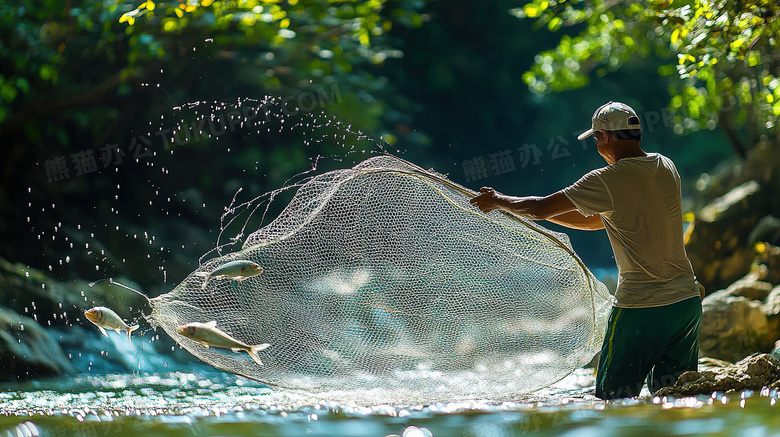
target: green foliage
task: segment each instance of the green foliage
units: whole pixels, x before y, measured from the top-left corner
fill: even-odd
[[[423,4],[415,1],[353,0],[336,2],[329,0],[247,0],[243,1],[207,0],[184,2],[147,0],[120,16],[119,22],[127,24],[126,32],[152,36],[149,41],[164,40],[195,32],[209,36],[209,41],[221,49],[218,55],[236,58],[240,63],[252,66],[253,82],[271,92],[284,95],[298,95],[313,90],[338,84],[342,96],[363,96],[356,100],[348,98],[335,103],[330,112],[365,129],[375,129],[379,124],[380,115],[372,103],[376,100],[377,91],[384,87],[383,79],[373,76],[357,66],[383,64],[386,59],[401,57],[401,52],[388,44],[385,34],[396,24],[418,26],[424,21],[416,9]],[[158,57],[166,57],[166,48],[157,50]]]
[[[540,94],[582,87],[589,83],[589,74],[603,75],[650,53],[661,54],[677,62],[659,68],[659,75],[674,78],[669,87],[672,109],[676,111],[675,132],[682,133],[705,127],[712,129],[718,122],[733,135],[733,125],[744,126],[754,142],[764,133],[775,128],[780,116],[780,79],[777,74],[780,49],[780,4],[771,0],[652,0],[641,3],[605,1],[550,0],[535,0],[512,11],[518,17],[535,18],[537,26],[545,26],[551,30],[569,26],[582,30],[575,36],[564,35],[555,49],[541,52],[523,78],[533,92]],[[739,150],[743,147],[738,142],[733,145]]]
[[[0,3],[0,133],[8,150],[0,177],[0,217],[0,235],[27,235],[33,222],[39,229],[61,227],[56,223],[115,223],[123,218],[80,213],[116,196],[117,187],[134,187],[132,195],[123,197],[123,209],[150,223],[179,213],[211,226],[219,219],[219,207],[193,213],[169,205],[165,211],[141,194],[144,186],[163,187],[169,199],[197,185],[204,204],[220,204],[240,186],[257,195],[277,186],[309,165],[311,155],[347,152],[335,138],[336,124],[316,133],[330,138],[314,144],[301,133],[271,133],[239,129],[211,138],[193,140],[173,154],[163,147],[163,132],[192,121],[188,103],[209,112],[212,102],[225,113],[247,101],[263,101],[267,95],[290,104],[288,126],[319,110],[349,126],[351,130],[375,137],[382,136],[388,95],[380,67],[389,59],[402,56],[389,30],[422,24],[424,17],[417,12],[425,3],[420,0],[152,1],[126,0],[85,0],[77,3],[54,0],[18,0]],[[0,248],[0,255],[40,264],[47,253],[58,253],[66,243],[52,240],[36,244],[19,243]],[[55,213],[32,211],[26,221],[19,205],[55,204],[69,206]],[[77,170],[78,157],[89,152],[97,165],[86,175]],[[47,164],[56,161],[71,172],[61,178],[47,177]],[[120,164],[118,153],[106,154],[115,147],[125,153]],[[182,170],[176,177],[169,176],[171,167]],[[36,187],[25,194],[19,187]],[[116,248],[118,239],[105,244]],[[297,110],[305,104],[314,108]]]
[[[49,109],[68,118],[80,116],[79,112],[61,114],[61,108],[101,106],[110,95],[128,96],[161,77],[170,77],[171,83],[165,84],[175,99],[178,88],[200,100],[209,96],[192,92],[200,88],[220,99],[238,96],[235,87],[251,90],[245,97],[260,97],[265,94],[296,97],[304,93],[338,86],[340,95],[354,95],[358,98],[340,99],[328,107],[330,113],[353,122],[359,128],[373,129],[379,126],[380,114],[374,108],[385,82],[366,70],[401,55],[385,35],[395,26],[418,26],[424,19],[416,11],[424,3],[419,1],[360,0],[335,2],[327,0],[169,1],[84,1],[77,7],[50,0],[44,2],[25,0],[0,4],[0,131],[17,130]],[[197,83],[201,72],[224,69],[223,77],[233,79],[233,93],[212,84]],[[89,118],[92,124],[111,121]],[[205,58],[211,65],[198,64]]]

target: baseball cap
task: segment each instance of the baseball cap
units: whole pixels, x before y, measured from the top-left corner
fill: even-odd
[[[634,110],[629,106],[623,103],[610,101],[597,109],[594,113],[592,119],[592,127],[577,137],[580,141],[592,135],[597,131],[602,130],[608,131],[641,129],[639,118]]]

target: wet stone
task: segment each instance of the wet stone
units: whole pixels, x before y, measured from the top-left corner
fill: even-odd
[[[34,378],[55,376],[71,372],[73,369],[69,361],[65,357],[59,346],[43,327],[30,317],[22,316],[11,310],[0,307],[0,371],[0,381],[26,380]]]
[[[745,390],[760,390],[766,387],[770,389],[780,389],[780,360],[769,354],[755,354],[727,367],[698,372],[692,371],[682,374],[673,386],[661,389],[656,395],[677,397],[701,394],[709,394],[715,391],[729,393]]]
[[[727,289],[732,296],[741,296],[746,298],[749,300],[765,301],[772,290],[772,284],[768,282],[757,280],[749,276],[735,282],[730,286]]]

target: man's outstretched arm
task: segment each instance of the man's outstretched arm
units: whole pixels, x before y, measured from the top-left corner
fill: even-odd
[[[488,187],[483,187],[480,194],[470,200],[472,204],[476,205],[481,211],[486,212],[496,209],[515,215],[535,220],[547,220],[565,226],[576,229],[592,230],[603,229],[604,225],[599,215],[585,217],[577,211],[576,206],[560,191],[544,197],[533,196],[521,197],[508,196]]]
[[[599,214],[596,214],[589,217],[584,217],[579,211],[575,210],[546,219],[549,221],[569,228],[583,230],[597,230],[604,229],[604,223]]]

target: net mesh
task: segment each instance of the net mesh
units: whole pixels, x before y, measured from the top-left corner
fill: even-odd
[[[547,230],[535,223],[496,212],[484,214],[467,202],[474,193],[435,173],[389,155],[370,158],[351,169],[337,170],[310,178],[300,186],[291,202],[275,220],[250,235],[240,251],[206,261],[171,292],[152,299],[151,323],[161,328],[187,350],[210,365],[270,385],[319,393],[333,398],[402,403],[483,399],[504,400],[554,383],[591,360],[600,345],[610,300],[606,287],[595,278],[574,253],[566,235]],[[270,347],[260,352],[261,367],[245,353],[204,347],[178,334],[176,328],[187,323],[213,321],[225,332],[248,345],[270,343]],[[239,282],[231,278],[211,279],[205,288],[203,275],[232,260],[251,260],[263,266],[263,274]]]

